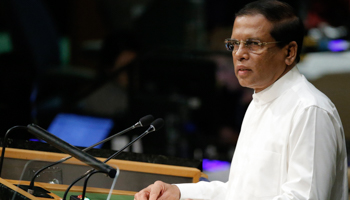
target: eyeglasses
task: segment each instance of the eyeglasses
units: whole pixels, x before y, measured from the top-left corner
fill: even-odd
[[[262,53],[264,49],[263,47],[266,45],[275,43],[279,43],[279,41],[271,42],[261,42],[258,40],[248,39],[245,41],[241,41],[234,39],[229,38],[225,39],[225,45],[227,50],[230,51],[236,52],[239,48],[240,44],[243,43],[245,47],[247,47],[250,53]]]

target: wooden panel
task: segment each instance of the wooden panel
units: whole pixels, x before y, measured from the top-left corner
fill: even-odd
[[[118,190],[133,191],[135,192],[140,190],[157,180],[161,180],[170,183],[185,183],[198,182],[202,174],[200,170],[196,168],[159,164],[140,162],[112,159],[107,164],[113,167],[117,166],[120,171],[116,184],[114,188]],[[40,168],[60,159],[67,157],[67,154],[47,152],[28,150],[10,148],[6,148],[5,156],[5,160],[3,168],[2,177],[7,179],[18,180],[31,180],[31,178],[25,178],[24,175],[26,165],[31,166],[36,166]],[[68,185],[91,168],[91,167],[73,158],[61,164],[56,165],[62,169],[63,179],[63,184]],[[89,181],[89,187],[95,187],[108,189],[112,186],[113,179],[109,178],[102,174],[95,174]],[[77,185],[83,186],[83,179],[76,184]],[[105,158],[96,158],[104,162]],[[28,165],[30,160],[38,160],[34,161]]]
[[[195,168],[176,166],[169,165],[148,163],[122,160],[113,159],[106,163],[112,166],[115,165],[121,170],[134,171],[139,172],[159,174],[184,177],[188,177],[192,178],[192,182],[198,182],[201,175],[201,171]],[[5,157],[8,158],[14,158],[28,160],[34,160],[49,161],[54,162],[59,160],[68,156],[67,154],[37,151],[18,149],[10,148],[6,148]],[[72,158],[65,162],[65,163],[85,165],[85,164],[74,158]],[[105,158],[96,158],[104,162]]]

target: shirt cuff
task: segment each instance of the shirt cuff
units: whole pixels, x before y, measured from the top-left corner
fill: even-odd
[[[195,198],[197,196],[197,192],[198,190],[196,186],[196,184],[192,183],[184,183],[182,184],[173,184],[175,185],[179,188],[180,192],[180,200],[184,200],[191,199]]]

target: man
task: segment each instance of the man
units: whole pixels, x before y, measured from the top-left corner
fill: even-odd
[[[231,37],[225,41],[227,48],[232,51],[235,73],[241,85],[254,89],[253,99],[246,112],[242,125],[241,131],[232,161],[228,183],[223,183],[218,181],[171,185],[158,181],[134,195],[136,200],[157,200],[199,199],[222,200],[285,200],[289,199],[342,200],[348,200],[347,171],[347,159],[344,134],[341,122],[336,109],[331,101],[304,78],[295,66],[299,59],[303,35],[303,26],[300,19],[294,14],[292,9],[289,5],[275,0],[269,1],[258,1],[248,4],[236,14]]]

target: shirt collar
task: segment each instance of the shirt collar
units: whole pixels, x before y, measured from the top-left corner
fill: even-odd
[[[271,85],[265,89],[257,93],[254,92],[253,97],[253,102],[258,105],[262,105],[271,101],[275,99],[280,96],[280,95],[286,91],[291,88],[292,82],[297,81],[298,77],[302,76],[297,67],[295,66],[288,72]]]

